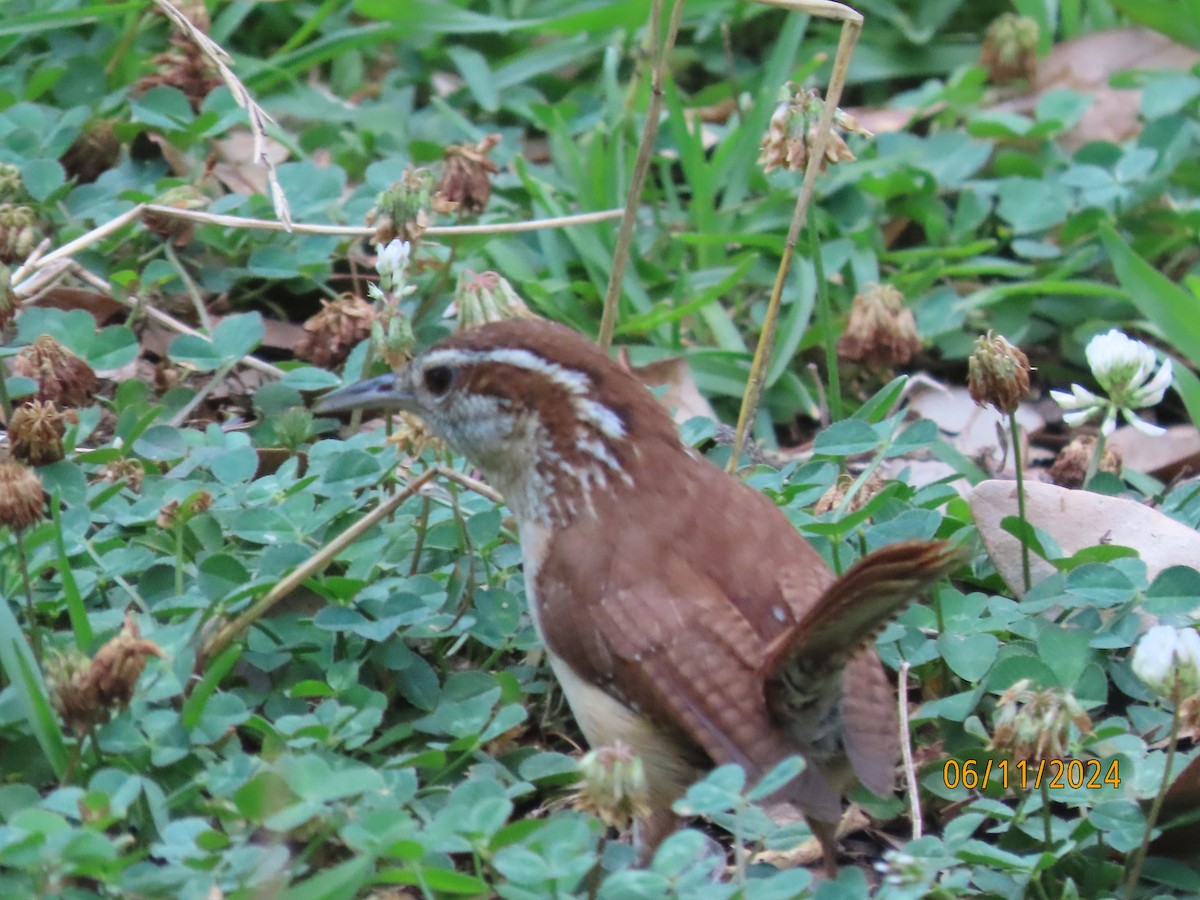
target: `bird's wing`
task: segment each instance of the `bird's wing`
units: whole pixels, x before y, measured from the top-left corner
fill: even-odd
[[[568,660],[576,673],[662,728],[672,730],[700,748],[715,764],[740,763],[753,783],[775,764],[798,751],[774,722],[765,704],[761,671],[762,639],[732,601],[678,557],[666,554],[654,576],[605,590],[606,585],[598,582],[595,597],[557,591],[551,570],[539,588],[543,634],[552,651]],[[817,772],[805,773],[804,798],[788,797],[802,804],[805,811],[827,821],[837,821],[841,799]],[[610,573],[609,587],[621,584],[620,572]]]

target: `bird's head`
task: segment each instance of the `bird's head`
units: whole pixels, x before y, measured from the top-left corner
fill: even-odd
[[[486,324],[446,339],[415,357],[404,370],[347,386],[323,397],[314,408],[319,414],[366,408],[402,410],[417,414],[430,429],[478,466],[504,494],[517,515],[551,520],[572,516],[590,504],[592,491],[631,482],[643,445],[663,440],[678,449],[675,429],[666,413],[633,375],[609,358],[598,346],[567,327],[544,321],[522,319]]]

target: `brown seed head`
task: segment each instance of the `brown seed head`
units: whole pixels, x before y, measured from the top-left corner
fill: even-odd
[[[837,509],[843,502],[849,489],[855,481],[854,477],[844,473],[837,478],[834,483],[821,497],[814,506],[813,515],[822,515]],[[872,473],[853,497],[845,510],[845,514],[849,515],[860,510],[886,486],[887,482],[877,473]]]
[[[0,461],[0,525],[6,525],[16,533],[37,523],[44,517],[45,497],[41,479],[35,471],[12,459]]]
[[[1057,485],[1073,489],[1083,487],[1096,445],[1096,437],[1089,435],[1080,435],[1074,439],[1059,452],[1049,471],[1049,478]],[[1120,476],[1123,462],[1121,455],[1117,450],[1106,444],[1097,470]]]
[[[991,405],[1002,414],[1012,415],[1029,393],[1031,368],[1025,354],[1002,337],[990,333],[976,340],[969,362],[968,389],[971,397],[980,406]]]
[[[904,300],[899,291],[889,285],[874,285],[854,298],[847,327],[837,344],[837,352],[841,358],[865,363],[869,369],[881,369],[907,364],[921,348],[913,314],[904,304]]]
[[[121,143],[115,132],[113,120],[104,118],[92,120],[86,125],[73,143],[59,160],[69,176],[73,177],[80,183],[92,183],[104,172],[116,166],[120,159]]]
[[[73,647],[65,653],[53,652],[47,656],[45,663],[45,674],[51,703],[62,718],[63,722],[78,735],[84,734],[100,720],[100,705],[95,688],[87,681],[87,673],[90,667],[90,660]]]
[[[16,374],[34,379],[39,383],[38,400],[52,402],[61,407],[78,407],[89,403],[97,385],[95,374],[88,364],[48,335],[41,335],[33,344],[22,349],[14,359],[13,370]]]
[[[486,207],[492,191],[491,176],[499,171],[499,166],[488,158],[488,154],[501,140],[500,134],[490,134],[478,143],[473,145],[466,144],[449,146],[445,151],[443,172],[432,200],[433,209],[438,213],[447,214],[460,211],[470,215],[478,215]]]
[[[200,490],[189,496],[184,506],[187,518],[197,515],[206,511],[211,507],[214,499],[212,494],[206,490]]]
[[[62,716],[65,723],[79,734],[83,734],[93,725],[107,721],[113,710],[127,707],[149,656],[164,657],[164,652],[154,642],[141,638],[139,627],[130,614],[126,613],[124,625],[120,633],[104,644],[90,662],[77,653],[65,657],[59,656],[49,667],[48,676],[53,704]]]
[[[794,90],[790,83],[782,89],[780,102],[772,116],[761,144],[758,162],[766,173],[781,167],[791,171],[803,170],[817,142],[817,130],[825,104],[816,90]],[[856,158],[837,129],[832,130],[827,141],[821,168],[844,161],[852,161]],[[872,133],[862,127],[854,117],[839,109],[835,111],[833,122],[834,128],[871,137]]]
[[[331,302],[322,301],[322,310],[304,322],[304,333],[295,350],[297,356],[323,368],[329,368],[342,362],[356,345],[370,335],[371,325],[375,317],[374,306],[355,295],[345,294]]]
[[[172,530],[179,520],[180,502],[177,500],[172,500],[164,504],[160,509],[156,519],[156,525],[159,529],[166,530]]]
[[[24,404],[15,411],[9,426],[9,438],[14,456],[33,466],[49,464],[61,460],[64,455],[63,439],[68,419],[67,415],[59,411],[53,402],[33,400]]]
[[[145,471],[141,463],[132,459],[118,459],[106,465],[102,476],[104,480],[113,483],[124,480],[132,491],[139,492],[145,476]]]
[[[1058,689],[1030,690],[1030,681],[1026,679],[1018,682],[1002,694],[997,705],[993,737],[990,746],[994,749],[1009,751],[1016,762],[1039,763],[1048,759],[1068,757],[1072,738],[1071,731],[1072,725],[1080,734],[1090,734],[1093,730],[1091,720],[1070,692]]]

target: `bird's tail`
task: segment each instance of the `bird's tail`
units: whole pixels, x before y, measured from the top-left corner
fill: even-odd
[[[926,589],[964,563],[966,553],[944,541],[907,541],[885,547],[865,557],[832,583],[800,621],[768,649],[764,667],[766,700],[773,716],[792,740],[805,750],[810,762],[826,760],[836,769],[836,760],[848,760],[855,775],[870,789],[885,794],[889,789],[898,748],[894,694],[886,675],[869,642],[896,615]]]
[[[794,670],[819,678],[824,673],[839,674],[852,656],[878,633],[888,622],[932,584],[945,577],[965,562],[963,550],[944,541],[922,541],[912,540],[889,545],[866,556],[830,585],[794,628],[774,641],[767,651],[763,668],[767,681],[794,680],[789,673]]]

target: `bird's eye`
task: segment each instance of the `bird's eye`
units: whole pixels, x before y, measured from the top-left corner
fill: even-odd
[[[449,390],[453,377],[453,371],[449,366],[440,365],[428,368],[423,374],[423,378],[426,389],[435,396],[439,397],[443,395]]]

